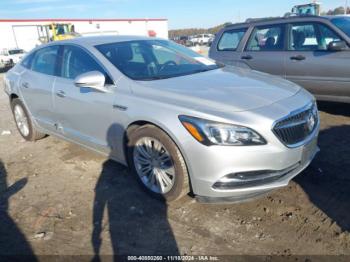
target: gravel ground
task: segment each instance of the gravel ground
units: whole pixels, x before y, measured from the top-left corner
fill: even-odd
[[[211,205],[198,203],[190,197],[185,197],[179,201],[167,206],[150,198],[141,191],[126,168],[77,146],[50,136],[34,143],[24,141],[17,132],[10,110],[7,98],[0,87],[0,202],[0,254],[71,255],[118,254],[141,254],[242,255],[246,254],[269,255],[350,255],[350,146],[350,105],[324,103],[320,104],[322,127],[319,140],[321,151],[311,166],[286,187],[256,201],[239,204]]]

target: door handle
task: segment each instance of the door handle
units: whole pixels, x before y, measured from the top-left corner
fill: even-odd
[[[29,86],[28,82],[23,82],[22,85],[22,87],[27,88],[29,88]]]
[[[250,55],[245,55],[240,58],[244,60],[250,60],[254,58]]]
[[[56,92],[56,95],[59,97],[64,98],[66,95],[64,91],[60,90]]]
[[[291,60],[300,61],[301,61],[306,59],[306,57],[302,55],[297,55],[299,56],[294,56],[290,57]]]

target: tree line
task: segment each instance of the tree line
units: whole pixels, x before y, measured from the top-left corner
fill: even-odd
[[[169,38],[172,38],[180,36],[189,36],[193,35],[202,34],[206,33],[215,34],[221,30],[224,27],[233,23],[229,22],[228,22],[211,28],[206,29],[204,28],[195,28],[181,29],[169,30]]]
[[[338,15],[345,14],[345,7],[341,7],[343,6],[339,7],[338,7],[334,9],[322,12],[321,15]],[[350,14],[350,7],[348,7],[347,10],[346,14]]]
[[[224,27],[233,23],[230,22],[226,22],[226,23],[210,28],[204,29],[206,28],[195,28],[181,29],[169,30],[169,37],[172,38],[182,36],[188,36],[207,33],[214,34],[215,34],[219,31]],[[342,7],[337,7],[337,8],[322,12],[321,15],[340,15],[346,13],[344,12],[345,8],[341,6]],[[346,14],[350,14],[350,6],[349,8],[348,6]]]

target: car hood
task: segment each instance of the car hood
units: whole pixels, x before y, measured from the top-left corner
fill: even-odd
[[[300,87],[279,77],[274,76],[246,69],[235,67],[225,67],[225,68],[189,75],[160,80],[148,81],[138,81],[140,88],[133,88],[133,92],[162,102],[199,110],[207,108],[217,111],[234,112],[251,110],[269,105],[294,95],[300,90]]]

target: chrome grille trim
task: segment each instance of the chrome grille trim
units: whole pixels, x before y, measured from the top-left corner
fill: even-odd
[[[319,119],[318,115],[317,106],[315,102],[313,102],[300,109],[290,113],[289,115],[278,120],[274,124],[272,130],[275,135],[284,145],[291,148],[300,146],[307,143],[313,136],[314,138],[314,133],[318,130],[319,124]],[[314,125],[311,131],[308,126],[310,119],[311,116],[314,121]]]

